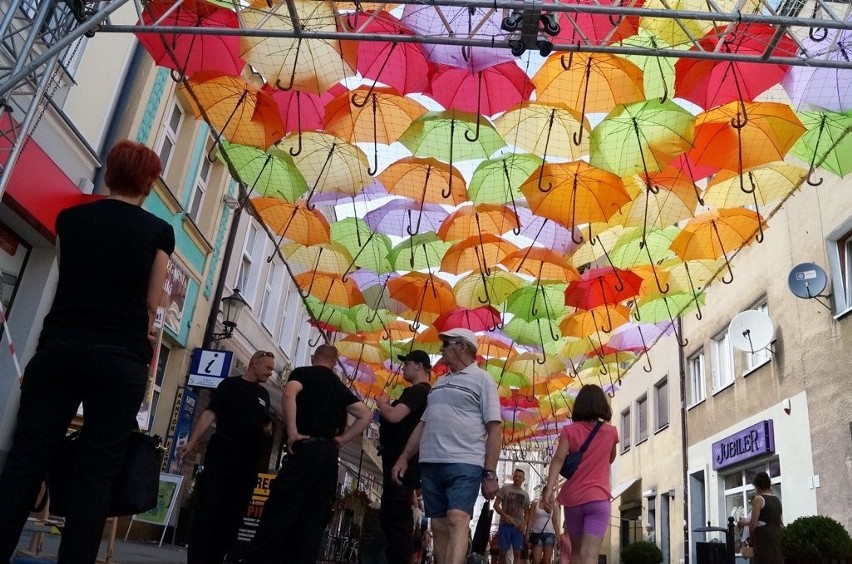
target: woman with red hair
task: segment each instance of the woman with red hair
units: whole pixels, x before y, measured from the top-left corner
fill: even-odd
[[[45,317],[37,351],[24,372],[14,440],[0,478],[0,561],[7,563],[14,553],[23,526],[66,431],[82,402],[84,418],[66,499],[66,522],[59,551],[59,563],[89,564],[96,559],[109,505],[111,485],[124,457],[129,435],[137,427],[136,416],[144,395],[152,349],[149,339],[175,241],[172,226],[141,208],[162,170],[158,155],[143,145],[122,140],[108,154],[105,180],[110,192],[109,198],[63,210],[56,221],[59,278],[51,310]]]

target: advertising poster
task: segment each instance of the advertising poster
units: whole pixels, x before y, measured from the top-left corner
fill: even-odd
[[[237,560],[245,555],[244,554],[255,535],[262,515],[265,503],[269,496],[269,490],[271,482],[275,477],[275,474],[265,473],[258,473],[255,489],[251,500],[248,506],[238,533],[238,542],[233,552],[237,554],[229,554],[229,558],[233,560]]]
[[[164,462],[166,470],[173,473],[179,473],[180,465],[177,460],[176,451],[188,441],[192,427],[193,419],[195,415],[198,399],[197,393],[188,388],[182,388],[183,394],[178,393],[171,419],[166,441],[168,456]]]
[[[170,519],[174,506],[176,500],[178,496],[183,476],[160,473],[157,506],[146,512],[133,516],[134,521],[144,522],[165,527],[169,524]]]
[[[164,292],[165,309],[164,324],[166,327],[176,334],[180,334],[181,330],[181,324],[184,313],[184,309],[190,278],[189,273],[173,257],[169,259],[167,275],[163,288]]]

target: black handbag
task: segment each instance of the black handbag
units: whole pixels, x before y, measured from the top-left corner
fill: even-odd
[[[560,475],[567,479],[570,479],[576,471],[581,461],[583,456],[592,440],[603,423],[601,420],[595,426],[579,450],[566,456],[560,470]]]
[[[159,436],[151,436],[138,432],[132,432],[129,438],[125,457],[113,483],[110,504],[107,515],[110,517],[139,514],[156,507],[158,499],[159,475],[164,450]],[[47,482],[50,499],[50,514],[64,516],[67,512],[67,495],[69,482],[72,478],[72,470],[79,451],[79,432],[74,432],[65,437],[47,478]]]

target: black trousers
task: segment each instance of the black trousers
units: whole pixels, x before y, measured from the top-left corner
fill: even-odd
[[[125,455],[128,437],[137,426],[136,417],[146,389],[147,366],[124,348],[112,346],[96,346],[52,340],[42,343],[25,370],[13,443],[0,478],[0,561],[7,562],[14,553],[24,524],[60,443],[81,402],[84,410],[84,423],[79,437],[80,451],[74,464],[68,489],[66,522],[59,550],[58,562],[65,564],[90,564],[96,560],[105,523],[113,480]]]
[[[386,557],[389,564],[409,564],[414,550],[413,534],[414,530],[412,496],[415,487],[412,483],[412,474],[416,474],[417,461],[412,462],[415,468],[409,466],[409,470],[402,485],[396,484],[391,476],[391,471],[399,456],[383,453],[382,457],[383,473],[383,490],[380,509],[380,522],[387,544]]]
[[[285,458],[277,477],[273,480],[258,529],[245,560],[246,564],[316,564],[323,533],[328,523],[336,490],[338,467],[338,450],[332,441],[297,442],[293,448],[293,454]]]
[[[229,454],[225,452],[217,452],[212,440],[204,469],[198,477],[196,485],[196,505],[193,512],[188,538],[187,564],[221,564],[227,554],[234,546],[242,520],[245,514],[257,481],[257,460],[240,463],[224,460]]]

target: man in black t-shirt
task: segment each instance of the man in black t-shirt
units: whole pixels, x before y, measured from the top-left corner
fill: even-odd
[[[238,531],[256,483],[258,462],[263,450],[266,424],[269,420],[269,392],[260,385],[270,377],[274,368],[273,353],[258,350],[251,358],[245,374],[240,377],[226,379],[213,391],[209,406],[202,414],[188,442],[177,450],[180,461],[193,451],[201,437],[216,422],[216,431],[209,441],[203,470],[199,475],[196,486],[196,504],[189,533],[188,564],[204,564],[221,563],[236,540]]]
[[[283,392],[282,404],[287,430],[287,445],[291,454],[284,459],[279,473],[271,485],[260,523],[245,562],[251,564],[313,564],[317,561],[320,545],[337,488],[338,452],[345,444],[361,435],[371,419],[371,412],[341,381],[333,371],[338,359],[338,350],[330,345],[320,345],[312,356],[312,366],[296,368],[291,374]],[[356,420],[347,428],[347,414],[354,416]]]
[[[381,416],[380,423],[380,442],[383,470],[383,489],[380,512],[381,523],[387,542],[387,559],[389,564],[409,564],[414,551],[413,540],[413,519],[412,500],[413,492],[420,487],[419,467],[416,456],[410,461],[401,486],[392,479],[391,470],[405,446],[412,432],[419,422],[425,410],[430,387],[429,380],[431,365],[430,356],[421,350],[413,350],[406,355],[397,356],[403,363],[403,378],[412,385],[403,391],[399,399],[391,403],[386,395],[375,399]]]

